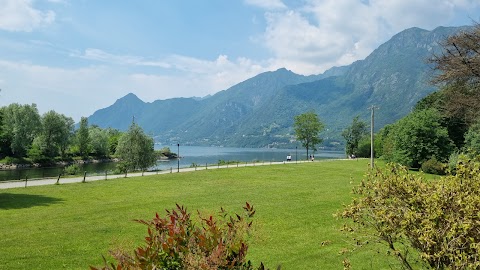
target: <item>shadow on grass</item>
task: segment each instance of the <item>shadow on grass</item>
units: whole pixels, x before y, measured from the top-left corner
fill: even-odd
[[[8,210],[9,209],[19,209],[32,207],[37,206],[47,206],[53,204],[62,202],[64,200],[60,199],[41,195],[17,194],[5,193],[0,193],[0,209]]]

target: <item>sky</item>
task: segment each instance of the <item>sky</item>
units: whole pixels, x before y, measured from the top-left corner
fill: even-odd
[[[53,109],[77,121],[83,116],[89,116],[97,110],[111,105],[118,99],[129,93],[134,93],[145,102],[178,97],[203,97],[228,88],[260,73],[284,67],[298,74],[308,75],[319,74],[332,67],[346,65],[365,58],[376,48],[404,29],[415,27],[431,30],[439,26],[453,26],[470,25],[475,21],[480,21],[480,0],[171,0],[138,0],[132,1],[100,0],[0,0],[0,107],[13,103],[36,104],[41,114]]]

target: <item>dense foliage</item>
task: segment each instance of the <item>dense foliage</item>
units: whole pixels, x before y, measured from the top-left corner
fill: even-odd
[[[469,153],[473,155],[480,155],[480,121],[477,121],[476,123],[471,126],[468,130],[465,135],[465,138],[464,151]]]
[[[388,254],[396,256],[406,269],[414,269],[418,258],[425,263],[418,268],[447,269],[478,269],[480,265],[480,216],[477,211],[480,207],[480,195],[478,191],[480,187],[480,160],[462,158],[456,166],[456,175],[450,175],[434,181],[427,181],[421,175],[409,173],[405,167],[391,164],[384,168],[370,171],[354,190],[359,197],[355,199],[344,210],[341,216],[354,222],[345,225],[348,231],[360,231],[368,234],[363,239],[356,238],[356,244],[361,245],[366,244],[372,237],[387,246],[389,250]]]
[[[316,145],[320,144],[323,140],[319,137],[319,133],[324,129],[324,125],[319,119],[315,112],[312,111],[295,116],[294,121],[294,128],[297,140],[301,142],[303,147],[305,147],[307,152],[307,158],[309,155],[309,149],[316,150]]]
[[[35,104],[29,105],[20,105],[15,103],[0,108],[0,159],[13,160],[20,162],[30,162],[44,164],[51,164],[58,160],[71,161],[73,157],[77,156],[84,159],[92,158],[104,158],[115,154],[116,149],[121,132],[113,129],[102,129],[96,126],[89,126],[87,118],[82,117],[77,130],[74,130],[74,123],[73,119],[52,110],[40,115]]]
[[[219,219],[212,216],[203,216],[199,213],[199,224],[195,223],[190,214],[183,206],[177,205],[176,209],[168,210],[166,216],[161,218],[158,213],[151,221],[137,220],[148,227],[145,245],[135,249],[133,255],[119,251],[111,252],[118,264],[104,262],[105,266],[101,268],[90,267],[93,269],[169,269],[241,269],[245,270],[253,269],[251,262],[246,260],[248,246],[246,238],[251,230],[252,224],[251,219],[255,213],[253,206],[247,203],[244,207],[245,212],[241,216],[237,214],[230,216],[222,208],[219,214]],[[262,264],[259,269],[264,269]]]
[[[121,160],[122,164],[120,164],[122,171],[126,172],[126,170],[145,170],[155,164],[157,158],[156,157],[154,149],[154,139],[145,134],[141,128],[137,124],[133,122],[128,131],[119,138],[116,154]]]
[[[455,148],[453,143],[449,137],[448,130],[442,126],[442,117],[438,111],[434,109],[427,109],[425,110],[415,111],[387,128],[388,134],[382,139],[383,143],[383,148],[382,153],[384,158],[388,161],[397,162],[404,165],[412,167],[419,168],[422,163],[434,157],[441,162],[445,162]]]
[[[362,138],[367,134],[367,123],[361,120],[357,115],[353,120],[351,125],[345,129],[342,133],[342,135],[346,142],[345,151],[348,156],[354,155],[359,156],[359,143]],[[362,149],[362,155],[364,150]]]

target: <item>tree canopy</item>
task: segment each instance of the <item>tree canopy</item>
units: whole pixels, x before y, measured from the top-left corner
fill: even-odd
[[[41,121],[36,104],[26,105],[22,105],[15,103],[3,108],[3,131],[5,132],[5,136],[10,143],[9,145],[11,153],[15,156],[20,157],[25,156],[35,137],[41,130]]]
[[[324,129],[324,125],[319,119],[315,112],[311,111],[306,113],[295,116],[294,121],[294,128],[297,140],[301,142],[303,147],[305,147],[307,151],[307,158],[309,154],[309,149],[316,150],[315,146],[321,143],[322,139],[319,136],[320,132]]]
[[[480,24],[476,23],[472,28],[460,32],[445,39],[441,44],[443,50],[439,54],[434,54],[430,61],[435,65],[435,69],[440,72],[433,78],[432,82],[442,84],[463,83],[471,85],[478,89],[480,78]]]
[[[480,115],[480,24],[475,24],[472,28],[462,31],[455,35],[448,37],[441,43],[442,49],[441,53],[434,54],[430,61],[434,65],[434,69],[439,72],[433,77],[432,82],[443,88],[441,94],[437,94],[434,98],[436,105],[442,109],[447,117],[455,119],[458,122],[462,122],[468,126],[474,123]],[[463,133],[467,130],[463,128]]]
[[[358,149],[360,140],[367,134],[367,123],[363,121],[360,120],[359,116],[356,116],[353,120],[351,125],[345,129],[342,133],[342,135],[344,138],[346,142],[345,151],[346,149],[346,154],[350,156],[351,155],[353,154],[358,155]]]
[[[453,143],[449,137],[447,129],[441,125],[442,118],[438,111],[434,109],[430,109],[413,112],[389,127],[388,137],[383,139],[384,146],[383,153],[384,158],[389,161],[393,161],[407,166],[419,168],[422,163],[434,157],[440,161],[446,161],[451,153],[455,148]]]
[[[126,170],[145,170],[154,165],[156,161],[156,156],[154,150],[154,139],[144,133],[143,129],[133,122],[126,133],[122,134],[118,141],[118,147],[117,145],[116,155],[121,159]]]

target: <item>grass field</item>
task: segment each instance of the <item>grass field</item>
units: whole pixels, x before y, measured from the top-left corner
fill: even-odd
[[[393,261],[375,248],[364,249],[352,253],[340,254],[341,250],[350,246],[349,241],[352,236],[346,236],[340,231],[343,221],[332,216],[351,200],[351,179],[359,181],[368,168],[367,160],[334,161],[210,170],[176,174],[171,174],[63,185],[34,187],[19,189],[0,190],[0,269],[87,269],[89,265],[102,265],[102,255],[107,255],[109,250],[119,246],[130,249],[142,243],[147,227],[132,221],[136,219],[152,219],[156,211],[164,215],[164,208],[172,209],[177,202],[192,211],[198,209],[202,212],[216,213],[222,206],[230,212],[239,212],[246,201],[252,203],[258,211],[254,218],[255,230],[250,242],[249,257],[257,266],[262,260],[270,269],[282,264],[282,269],[343,269],[342,260],[347,256],[352,263],[353,269],[391,269]]]

